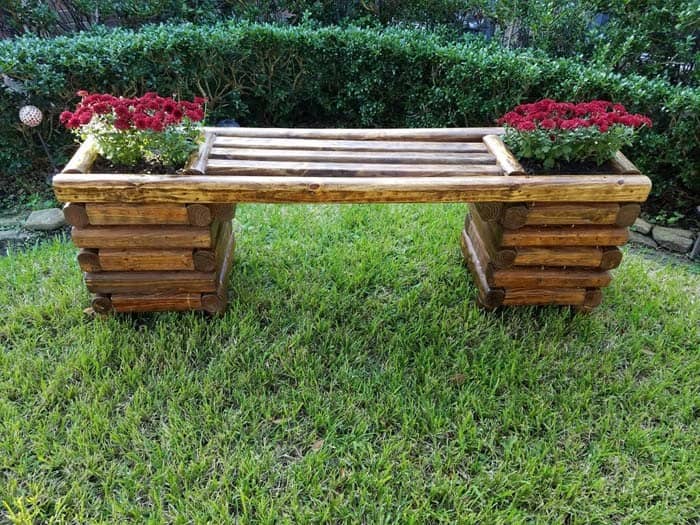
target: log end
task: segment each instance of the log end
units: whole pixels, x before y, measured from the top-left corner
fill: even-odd
[[[108,313],[112,311],[113,307],[110,297],[105,295],[96,295],[91,302],[91,306],[94,312],[98,314],[104,314]]]
[[[189,204],[187,207],[187,214],[190,225],[201,227],[208,226],[213,221],[212,212],[208,206],[201,204]]]
[[[196,250],[193,254],[193,258],[194,266],[195,270],[201,272],[211,272],[215,271],[216,267],[216,257],[214,252],[210,250]]]
[[[209,313],[215,314],[220,313],[224,311],[227,305],[226,299],[215,293],[207,293],[202,295],[201,301],[203,310]]]

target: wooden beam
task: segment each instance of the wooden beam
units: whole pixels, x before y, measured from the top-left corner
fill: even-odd
[[[57,174],[54,179],[54,191],[59,201],[90,202],[112,202],[116,200],[132,203],[164,202],[173,203],[222,203],[245,202],[280,203],[305,202],[345,203],[396,202],[546,202],[556,201],[571,202],[587,201],[592,202],[643,202],[651,189],[651,182],[647,177],[634,175],[554,176],[505,177],[500,176],[448,177],[376,177],[372,178],[344,177],[199,176],[90,174],[86,175]]]
[[[502,304],[511,306],[518,305],[559,305],[561,306],[570,305],[574,306],[583,305],[586,298],[586,289],[566,288],[532,289],[515,288],[505,289],[505,296]]]
[[[190,293],[200,293],[215,292],[217,288],[216,274],[211,272],[204,273],[188,271],[158,272],[102,272],[85,274],[85,282],[88,290],[94,293],[111,294],[142,294],[165,293],[169,294]]]
[[[489,286],[507,289],[514,288],[532,289],[555,288],[591,288],[607,286],[611,281],[611,275],[605,271],[565,268],[567,269],[541,268],[522,268],[514,267],[507,269],[489,269],[486,274]]]
[[[75,245],[82,248],[126,248],[130,249],[139,248],[161,248],[165,249],[182,248],[210,248],[212,244],[212,237],[210,228],[203,228],[184,226],[137,226],[127,227],[114,226],[110,227],[102,227],[72,228],[71,235]]]
[[[164,271],[195,270],[192,249],[108,249],[104,248],[99,250],[99,261],[102,271]]]
[[[96,142],[92,136],[88,136],[84,142],[80,146],[76,152],[62,171],[62,173],[88,173],[91,169],[94,162],[99,154]]]
[[[165,292],[166,293],[139,295],[113,294],[110,299],[112,308],[117,312],[127,313],[148,312],[171,311],[179,311],[202,310],[201,298],[201,294],[197,293],[182,293],[176,294]]]
[[[209,127],[204,130],[221,136],[259,138],[321,139],[336,140],[380,140],[413,141],[417,140],[446,142],[453,141],[459,141],[470,142],[481,141],[484,135],[493,134],[503,134],[505,130],[501,127],[464,128],[419,128],[397,129],[341,129],[333,128],[319,129],[297,128],[258,128],[240,127],[236,128],[218,127]]]
[[[505,296],[504,289],[492,289],[487,282],[486,275],[483,263],[479,258],[474,246],[466,231],[463,230],[460,238],[463,257],[475,281],[478,291],[478,302],[484,307],[490,309],[496,308],[502,304]]]
[[[628,240],[628,234],[627,228],[599,226],[582,226],[577,228],[569,227],[551,227],[543,228],[527,226],[518,230],[503,230],[500,244],[504,247],[514,247],[547,246],[551,247],[572,246],[617,246],[622,245]]]
[[[128,225],[149,225],[153,224],[170,225],[185,225],[189,224],[187,208],[182,204],[131,204],[115,202],[102,204],[88,203],[85,206],[89,224],[97,226]]]
[[[499,135],[487,135],[483,137],[483,141],[491,153],[495,156],[500,167],[507,176],[518,175],[522,176],[526,175],[525,170],[520,163],[504,143]]]
[[[371,152],[418,152],[465,153],[474,152],[487,153],[488,149],[482,142],[438,142],[416,141],[391,141],[345,140],[291,139],[248,138],[217,136],[214,141],[214,148],[234,148],[238,149],[251,148],[255,149],[304,150],[313,150]]]

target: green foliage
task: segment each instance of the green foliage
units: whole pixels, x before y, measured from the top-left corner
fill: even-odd
[[[641,132],[628,155],[654,179],[656,192],[673,183],[699,189],[700,146],[700,91],[634,75],[624,76],[566,59],[551,59],[539,52],[511,50],[478,42],[447,44],[442,37],[425,31],[401,29],[373,30],[350,28],[281,27],[230,22],[199,27],[191,24],[149,26],[139,31],[102,29],[48,40],[29,36],[0,43],[0,70],[26,83],[30,100],[47,112],[43,129],[59,159],[71,151],[69,134],[53,129],[59,113],[74,104],[78,89],[132,96],[151,90],[188,99],[196,95],[208,98],[211,123],[221,118],[235,118],[244,125],[382,127],[425,127],[493,125],[498,117],[517,104],[546,97],[572,101],[606,99],[625,104],[630,111],[650,115],[655,128]],[[0,106],[9,110],[0,116],[9,124],[0,130],[0,160],[8,160],[3,186],[12,186],[8,179],[33,171],[32,158],[44,158],[40,149],[23,135],[12,119],[21,100],[14,94],[1,93]]]

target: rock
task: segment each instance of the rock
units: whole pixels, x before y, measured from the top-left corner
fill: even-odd
[[[20,225],[24,222],[27,217],[26,213],[22,213],[17,215],[11,216],[0,217],[0,228],[11,228]]]
[[[695,241],[693,248],[690,253],[689,257],[692,259],[700,259],[700,236],[698,236]]]
[[[635,231],[645,235],[649,235],[653,227],[653,225],[641,218],[637,218],[631,228],[632,231]]]
[[[62,210],[58,208],[52,208],[50,209],[40,210],[31,213],[24,226],[26,229],[33,230],[50,231],[60,228],[66,224]]]
[[[25,240],[29,238],[29,234],[20,230],[0,230],[0,242],[20,242]]]
[[[635,231],[631,231],[630,234],[629,241],[632,243],[644,245],[652,248],[657,249],[658,245],[652,238],[644,235]]]
[[[652,235],[655,241],[661,246],[670,250],[681,253],[687,253],[693,245],[693,234],[688,230],[658,226],[654,226],[652,230]]]

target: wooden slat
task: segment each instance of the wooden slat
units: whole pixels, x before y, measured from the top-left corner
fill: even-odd
[[[608,271],[585,270],[581,269],[523,268],[514,267],[507,269],[487,269],[487,283],[492,287],[511,288],[528,288],[532,289],[551,288],[594,288],[607,286],[611,281],[611,276]]]
[[[478,291],[478,301],[483,307],[491,309],[495,308],[502,304],[505,294],[504,289],[492,289],[487,282],[483,261],[480,260],[473,244],[465,229],[463,230],[460,238],[463,257],[476,283]]]
[[[506,247],[552,246],[618,246],[624,244],[628,238],[627,228],[598,226],[564,227],[555,227],[541,228],[528,226],[517,230],[504,230],[501,239],[501,246]]]
[[[187,209],[184,204],[137,204],[113,203],[103,204],[87,203],[85,206],[89,223],[96,226],[111,225],[146,225],[150,224],[173,225],[188,225],[189,221]]]
[[[178,293],[204,293],[216,291],[216,274],[212,272],[195,272],[189,271],[159,272],[113,272],[85,273],[85,282],[89,291],[94,293],[113,294],[123,293],[127,294]]]
[[[75,245],[82,248],[163,248],[167,249],[178,248],[209,248],[212,244],[212,238],[210,228],[203,228],[184,226],[135,226],[129,227],[108,226],[102,227],[72,228],[71,234]]]
[[[431,164],[496,164],[496,159],[492,154],[477,152],[463,153],[459,154],[451,153],[391,152],[357,152],[314,150],[293,150],[259,149],[255,148],[243,149],[215,147],[210,151],[209,159],[225,159],[293,162],[324,162],[347,163]]]
[[[191,157],[182,172],[183,174],[192,175],[194,174],[199,175],[203,175],[206,171],[206,163],[215,137],[213,133],[209,131],[205,131],[204,138],[198,149]]]
[[[515,229],[528,225],[615,225],[620,208],[620,204],[614,203],[534,203],[506,207],[503,211],[501,222],[507,229]]]
[[[237,128],[209,127],[204,129],[220,136],[234,137],[269,138],[281,139],[283,138],[298,139],[355,140],[434,141],[441,142],[454,142],[459,141],[470,142],[481,141],[484,135],[495,134],[502,134],[505,130],[501,127],[461,128],[420,128],[398,129],[335,129],[331,128],[321,129],[291,128],[255,128],[241,127]]]
[[[85,175],[58,174],[54,179],[54,191],[59,201],[90,202],[112,202],[116,200],[132,203],[162,202],[173,203],[203,202],[210,203],[254,202],[272,203],[311,202],[341,203],[398,202],[501,202],[558,201],[570,202],[591,201],[641,202],[645,200],[651,188],[651,182],[647,177],[622,175],[505,177],[500,176],[448,177],[378,177],[374,178],[316,177],[224,176],[128,175],[97,174]]]
[[[111,304],[114,311],[125,313],[148,312],[202,310],[201,294],[197,293],[183,293],[179,294],[165,293],[160,294],[136,295],[113,294],[110,299]]]
[[[100,267],[104,271],[163,271],[194,270],[193,249],[130,249],[99,249],[99,256]]]
[[[217,136],[212,145],[216,148],[234,148],[238,149],[249,148],[257,149],[300,150],[353,151],[396,152],[437,152],[444,153],[489,152],[482,142],[455,142],[393,141],[343,140],[293,139],[245,138]]]
[[[92,165],[96,159],[99,153],[98,152],[96,141],[92,136],[88,136],[84,142],[80,146],[76,152],[62,171],[64,173],[88,173],[91,169]]]
[[[501,169],[496,165],[466,164],[462,165],[452,164],[393,164],[298,162],[251,161],[222,159],[210,159],[207,164],[207,173],[211,175],[242,175],[297,176],[354,177],[393,177],[416,176],[428,177],[497,175],[501,173]]]
[[[586,298],[586,289],[564,288],[536,289],[509,288],[505,290],[505,296],[502,305],[583,305]]]
[[[482,140],[492,154],[495,156],[500,167],[507,176],[518,175],[525,175],[526,173],[523,167],[503,142],[499,135],[486,135]]]
[[[513,264],[519,266],[560,266],[573,267],[596,268],[600,267],[604,250],[596,247],[584,247],[520,247],[516,249],[516,253]]]

